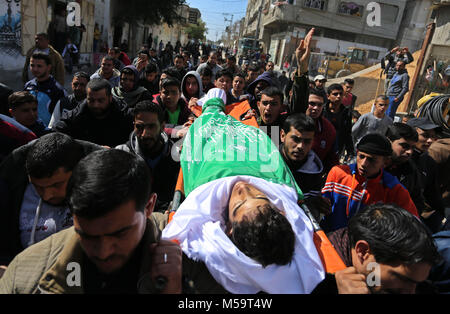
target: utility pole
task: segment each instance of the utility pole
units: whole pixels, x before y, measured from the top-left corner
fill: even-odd
[[[231,35],[231,31],[233,20],[234,15],[232,14],[227,13],[223,13],[224,17],[225,24],[226,22],[230,22],[230,24],[228,28],[229,28],[227,34],[228,42],[228,46],[230,41]],[[227,19],[226,16],[230,16],[231,14],[231,19]]]

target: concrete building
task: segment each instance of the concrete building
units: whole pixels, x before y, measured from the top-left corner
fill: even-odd
[[[44,32],[48,33],[50,24],[55,18],[55,9],[57,6],[65,8],[69,0],[16,0],[12,1],[0,1],[0,70],[2,74],[0,80],[14,89],[19,90],[23,87],[21,79],[21,71],[25,62],[25,56],[28,50],[35,45],[34,38],[37,33]],[[77,0],[81,8],[81,22],[84,26],[86,31],[82,32],[80,50],[80,62],[84,63],[90,61],[92,56],[94,21],[94,14],[95,0]],[[70,37],[73,33],[73,29],[67,28]],[[50,44],[55,45],[51,41]]]
[[[367,17],[371,12],[367,7],[371,0],[352,0],[348,1],[334,0],[295,0],[285,1],[261,0],[249,0],[246,17],[244,36],[256,36],[261,40],[264,51],[270,53],[275,64],[279,66],[293,55],[299,38],[303,38],[308,30],[314,26],[316,30],[312,45],[315,52],[331,55],[338,54],[344,55],[349,47],[363,48],[368,50],[368,58],[370,63],[378,62],[387,51],[396,45],[408,46],[412,52],[419,49],[424,37],[426,24],[430,15],[431,0],[387,0],[377,1],[381,8],[381,26],[368,26]]]
[[[181,5],[178,9],[178,13],[181,17],[181,22],[175,23],[171,26],[166,23],[151,25],[139,22],[135,25],[124,23],[121,27],[112,25],[111,28],[111,32],[113,35],[112,45],[118,46],[126,40],[128,43],[129,51],[129,55],[133,56],[146,42],[151,33],[153,38],[153,43],[152,47],[156,49],[161,39],[165,45],[169,40],[174,47],[178,39],[182,45],[186,44],[188,40],[188,35],[183,31],[187,24],[195,20],[195,23],[202,16],[199,10],[195,8],[191,8],[187,5]],[[111,0],[111,16],[114,16],[121,7],[115,2],[119,0]]]

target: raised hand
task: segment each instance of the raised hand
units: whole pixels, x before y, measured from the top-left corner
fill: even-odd
[[[315,28],[312,28],[305,37],[305,38],[300,41],[300,43],[295,52],[298,66],[298,74],[299,76],[304,73],[308,71],[309,58],[310,54],[310,46],[311,40],[315,30]]]

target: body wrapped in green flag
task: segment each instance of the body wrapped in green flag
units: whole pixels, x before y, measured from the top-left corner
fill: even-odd
[[[262,130],[244,124],[232,117],[224,114],[224,104],[222,98],[212,98],[203,105],[203,113],[190,128],[184,141],[180,160],[183,173],[184,191],[186,196],[200,185],[225,177],[244,175],[254,176],[265,180],[294,188],[298,194],[299,200],[303,200],[303,195],[293,176],[273,142]]]

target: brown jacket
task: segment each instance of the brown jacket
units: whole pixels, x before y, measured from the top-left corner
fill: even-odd
[[[67,282],[70,274],[73,270],[70,265],[75,262],[82,266],[83,251],[73,227],[53,235],[42,241],[28,248],[14,258],[0,280],[0,294],[80,294],[84,293],[82,286],[69,286]],[[194,288],[192,292],[205,293],[222,293],[226,292],[212,277],[203,263],[194,262],[183,255],[183,277]],[[159,239],[161,231],[167,223],[167,215],[155,212],[147,222],[147,227],[143,237],[144,247],[148,247]],[[148,250],[144,250],[140,267],[138,293],[155,293],[154,286],[150,276],[149,267],[151,263],[151,257]]]
[[[50,74],[54,76],[57,82],[58,82],[64,87],[65,75],[64,62],[62,57],[59,52],[54,49],[50,44],[49,47],[49,55],[51,62],[52,67]],[[30,80],[28,76],[28,71],[32,54],[36,47],[31,47],[28,51],[26,55],[26,61],[22,73],[22,80],[24,84]]]

